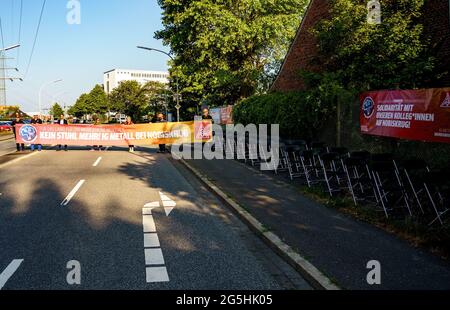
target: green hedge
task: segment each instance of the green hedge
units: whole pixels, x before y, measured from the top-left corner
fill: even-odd
[[[314,139],[319,131],[326,122],[326,116],[329,111],[328,105],[316,100],[309,94],[305,92],[295,92],[281,93],[276,92],[263,95],[256,95],[242,101],[236,105],[233,110],[233,118],[235,123],[248,124],[280,124],[280,132],[283,137],[291,138]]]

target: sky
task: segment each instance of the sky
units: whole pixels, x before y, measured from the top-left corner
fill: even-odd
[[[10,76],[25,77],[24,81],[6,82],[8,105],[19,105],[25,113],[38,111],[39,103],[38,97],[40,87],[49,82],[61,79],[64,81],[46,86],[42,93],[42,109],[49,108],[54,100],[62,105],[71,106],[82,93],[88,92],[97,84],[103,84],[103,72],[116,68],[167,71],[167,56],[158,53],[136,49],[138,44],[168,51],[168,47],[164,47],[161,42],[153,38],[155,31],[162,29],[161,12],[156,0],[78,0],[81,5],[81,24],[67,24],[67,16],[70,10],[66,8],[69,0],[47,0],[35,49],[28,74],[25,75],[29,62],[43,0],[23,0],[23,8],[20,44],[20,49],[8,51],[6,56],[16,59],[8,60],[7,67],[18,67],[19,72],[8,71]],[[19,43],[20,8],[21,0],[0,0],[0,15],[2,22],[5,47]]]

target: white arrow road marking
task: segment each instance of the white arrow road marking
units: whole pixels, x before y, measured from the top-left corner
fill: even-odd
[[[0,290],[3,288],[6,283],[17,270],[20,266],[24,260],[22,259],[16,259],[12,261],[8,266],[0,275]]]
[[[155,248],[160,247],[160,244],[159,239],[157,233],[145,233],[144,236],[144,247],[147,248]]]
[[[166,266],[164,267],[147,267],[146,270],[146,281],[147,283],[164,282],[170,282]]]
[[[160,207],[160,203],[158,202],[153,202],[151,203],[146,203],[148,204],[144,205],[144,208],[155,208]]]
[[[143,218],[143,223],[144,233],[156,232],[156,226],[152,215],[144,215]]]
[[[160,201],[145,204],[143,210],[144,243],[144,249],[146,269],[146,283],[166,282],[170,281],[167,270],[162,250],[160,247],[160,242],[156,230],[156,226],[153,218],[152,211],[153,209],[161,207]],[[175,201],[174,201],[167,196],[160,192],[160,197],[166,214],[168,217],[176,205]]]
[[[176,205],[176,202],[171,199],[166,195],[161,192],[159,193],[160,197],[163,204],[166,215],[167,216],[171,215],[170,214],[173,210]]]
[[[93,167],[97,167],[102,159],[102,157],[99,157],[95,162],[93,165]]]
[[[61,204],[61,206],[67,206],[70,202],[71,200],[77,192],[85,182],[85,180],[80,180],[74,188],[69,194],[63,201]]]
[[[145,249],[145,261],[147,266],[150,265],[164,265],[165,263],[163,255],[161,248],[148,248],[150,249]]]

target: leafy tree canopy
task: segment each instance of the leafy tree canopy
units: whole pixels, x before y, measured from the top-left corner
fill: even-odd
[[[148,94],[152,88],[151,86],[147,84],[147,89],[145,86],[143,87],[136,81],[124,81],[116,88],[112,91],[109,97],[112,110],[116,112],[122,113],[132,117],[134,121],[140,120],[143,115],[147,113],[150,101]]]
[[[158,0],[163,12],[163,28],[154,35],[170,47],[175,56],[172,69],[172,84],[178,78],[185,97],[192,104],[199,104],[203,98],[214,105],[232,104],[257,92],[266,90],[283,59],[299,25],[307,4],[308,0],[226,0]]]
[[[318,44],[320,55],[318,62],[325,67],[325,74],[333,74],[343,87],[350,89],[365,90],[371,89],[402,88],[420,87],[432,83],[432,79],[439,77],[439,74],[432,74],[435,60],[433,56],[428,39],[424,37],[421,16],[423,12],[424,0],[381,0],[382,14],[382,24],[367,24],[367,0],[331,0],[331,6],[332,19],[320,21],[314,32],[318,39]]]
[[[54,118],[59,118],[60,116],[65,114],[64,111],[61,106],[57,103],[55,103],[52,107],[50,111],[50,114],[53,115]]]

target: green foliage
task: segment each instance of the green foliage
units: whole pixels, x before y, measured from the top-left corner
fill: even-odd
[[[333,73],[336,81],[345,88],[363,91],[371,89],[414,88],[428,85],[441,75],[437,73],[433,74],[435,60],[430,50],[430,42],[423,36],[423,26],[420,18],[422,14],[424,0],[382,0],[382,24],[376,25],[367,23],[367,0],[331,0],[331,7],[332,18],[320,21],[313,33],[317,36],[320,56],[316,61],[321,64],[327,73]]]
[[[146,108],[143,115],[148,115],[151,117],[155,116],[159,112],[164,112],[174,110],[175,103],[173,99],[173,93],[163,83],[153,81],[149,81],[144,85],[142,86],[141,90],[145,95],[147,99],[148,104]]]
[[[69,109],[68,113],[77,117],[77,118],[81,118],[85,115],[93,113],[91,107],[89,103],[89,95],[87,94],[82,94],[77,100],[75,104]]]
[[[55,103],[52,107],[50,111],[50,114],[53,115],[54,118],[59,118],[60,116],[65,114],[64,111],[61,106],[57,103]]]
[[[101,85],[96,85],[90,92],[86,94],[82,94],[78,99],[76,103],[69,110],[69,114],[73,115],[79,118],[83,117],[85,115],[97,113],[100,114],[105,114],[109,109],[109,102],[108,98]]]
[[[112,91],[109,97],[110,98],[111,108],[113,111],[125,114],[132,117],[134,121],[138,121],[145,112],[146,108],[148,104],[146,97],[140,85],[137,81],[124,81],[116,88]]]
[[[11,106],[1,107],[0,105],[0,120],[9,120],[10,116],[15,114],[16,113],[20,112],[20,110],[19,106]]]
[[[156,32],[155,37],[163,40],[164,44],[169,45],[175,57],[171,74],[173,87],[175,78],[179,80],[184,97],[184,106],[197,105],[205,98],[213,105],[233,104],[259,91],[266,90],[275,76],[299,25],[307,4],[308,0],[279,0],[275,1],[249,0],[232,1],[228,0],[158,0],[163,12],[163,30]]]
[[[242,101],[236,105],[233,110],[233,118],[236,123],[241,123],[246,125],[251,123],[258,124],[280,124],[280,134],[285,137],[306,139],[307,140],[314,139],[318,130],[326,124],[325,114],[329,113],[330,105],[323,101],[317,101],[316,98],[307,92],[291,92],[287,93],[272,93],[265,95],[256,95]]]
[[[109,103],[107,95],[101,85],[96,85],[93,89],[89,94],[89,103],[95,113],[105,114],[109,109]]]

